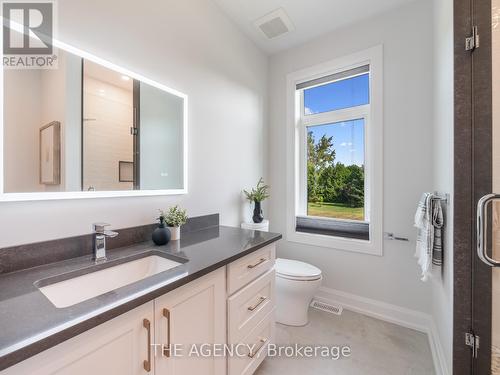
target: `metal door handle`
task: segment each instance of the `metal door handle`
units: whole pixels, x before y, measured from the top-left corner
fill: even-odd
[[[162,312],[163,316],[167,319],[167,343],[163,348],[163,356],[169,358],[171,353],[170,348],[171,343],[170,342],[170,333],[171,329],[170,324],[170,312],[167,308],[163,308]]]
[[[149,320],[147,319],[143,319],[143,327],[146,328],[147,332],[147,355],[148,359],[143,361],[143,367],[145,371],[150,372],[151,370],[151,324]]]
[[[259,341],[260,345],[255,349],[257,350],[251,350],[249,354],[248,353],[248,357],[253,359],[259,352],[261,350],[268,340],[268,338],[260,338]]]
[[[268,259],[266,258],[260,258],[259,261],[254,264],[248,265],[247,268],[250,269],[256,268],[258,266],[263,263]]]
[[[266,296],[261,296],[256,304],[253,305],[248,307],[247,309],[252,312],[253,311],[259,307],[267,298]]]
[[[491,267],[500,267],[500,261],[496,261],[487,254],[487,231],[488,227],[487,212],[488,205],[495,200],[500,200],[500,194],[488,194],[479,199],[477,206],[477,253],[479,258],[486,264]]]

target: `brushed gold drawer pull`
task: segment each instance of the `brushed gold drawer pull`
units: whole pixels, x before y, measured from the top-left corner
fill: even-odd
[[[247,308],[249,311],[253,311],[259,307],[267,298],[268,297],[262,296],[258,299],[260,300],[255,304],[256,305],[250,306]]]
[[[258,266],[263,263],[268,259],[266,258],[260,258],[260,260],[256,263],[252,265],[248,265],[247,268],[252,269]]]
[[[261,350],[268,340],[267,338],[262,338],[259,340],[260,344],[259,347],[253,352],[251,351],[248,355],[249,358],[254,358],[257,354]]]
[[[147,319],[143,319],[143,327],[146,328],[147,332],[147,353],[148,359],[143,361],[143,367],[145,371],[150,372],[151,370],[151,324],[149,320]]]
[[[163,316],[167,319],[167,344],[163,346],[163,356],[168,358],[170,356],[170,311],[166,308],[164,308],[162,312]]]

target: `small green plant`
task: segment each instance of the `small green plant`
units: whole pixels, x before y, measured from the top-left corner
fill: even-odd
[[[261,202],[266,199],[270,196],[268,192],[269,188],[269,186],[265,184],[264,183],[263,178],[261,177],[258,182],[256,187],[254,188],[249,192],[247,190],[243,190],[244,193],[247,199],[251,202]]]
[[[186,215],[186,210],[181,209],[177,204],[176,206],[170,207],[167,211],[159,210],[160,212],[159,221],[163,220],[167,226],[174,227],[178,227],[186,223],[188,218],[187,213]]]

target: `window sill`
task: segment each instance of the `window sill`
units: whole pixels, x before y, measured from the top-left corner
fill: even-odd
[[[349,220],[339,220],[327,218],[307,216],[297,216],[296,221],[296,232],[325,235],[333,237],[353,239],[369,241],[370,237],[369,229],[370,225],[369,222]]]
[[[316,233],[310,233],[315,229],[306,231],[296,228],[296,224],[294,219],[293,227],[289,227],[286,237],[287,241],[308,245],[323,247],[344,251],[348,251],[378,256],[383,256],[382,242],[381,237],[376,235],[373,232],[373,228],[370,228],[369,240],[335,236],[331,234]]]

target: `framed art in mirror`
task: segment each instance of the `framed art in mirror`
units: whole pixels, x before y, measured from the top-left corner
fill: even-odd
[[[60,147],[61,143],[60,132],[60,122],[54,121],[40,128],[39,139],[40,183],[46,185],[60,185]]]

